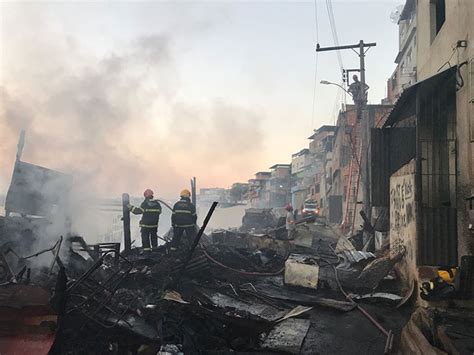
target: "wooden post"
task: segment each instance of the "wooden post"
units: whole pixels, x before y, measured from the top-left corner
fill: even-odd
[[[196,190],[196,177],[193,177],[191,180],[191,188],[192,200],[191,198],[192,203],[196,206],[197,201]]]
[[[130,220],[130,212],[128,206],[130,202],[129,194],[123,192],[122,196],[123,218],[122,217],[123,222],[124,234],[124,251],[127,255],[131,250],[131,241]]]

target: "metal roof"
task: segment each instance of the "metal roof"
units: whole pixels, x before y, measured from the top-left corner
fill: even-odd
[[[416,99],[416,94],[418,89],[423,88],[428,88],[432,86],[435,86],[441,82],[447,80],[450,76],[455,74],[457,66],[452,66],[452,67],[442,72],[436,74],[424,80],[418,82],[410,86],[403,91],[400,96],[396,102],[385,123],[383,127],[391,126],[395,123],[401,118],[400,115],[406,107],[406,106],[412,102]]]

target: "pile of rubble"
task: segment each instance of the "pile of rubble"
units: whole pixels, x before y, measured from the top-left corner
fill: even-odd
[[[81,237],[70,237],[62,243],[62,238],[52,247],[24,258],[12,248],[0,247],[0,256],[3,267],[9,271],[0,288],[1,324],[10,324],[10,333],[0,338],[0,347],[16,346],[15,337],[25,332],[25,324],[29,324],[27,334],[42,335],[40,342],[52,345],[51,353],[64,354],[91,353],[125,353],[155,354],[159,351],[177,352],[210,351],[262,351],[298,353],[310,326],[310,322],[305,315],[314,306],[330,307],[340,312],[346,312],[358,307],[354,295],[349,296],[345,290],[359,293],[359,297],[364,297],[364,292],[372,292],[390,271],[399,256],[385,256],[377,258],[372,254],[344,248],[339,252],[334,239],[328,240],[322,226],[302,224],[299,228],[302,236],[307,232],[313,243],[278,240],[275,236],[235,231],[215,231],[194,249],[174,250],[164,245],[150,252],[135,247],[127,256],[120,252],[120,245],[115,243],[87,245]],[[49,255],[51,264],[35,271],[30,261],[40,255]],[[17,318],[18,312],[10,312],[9,316],[2,311],[13,307],[28,315],[29,319]],[[32,308],[42,307],[41,317],[32,322]],[[43,295],[40,300],[31,294],[31,287]],[[20,293],[27,293],[23,300],[16,297]],[[17,255],[15,263],[6,256]],[[12,307],[13,297],[20,303]]]

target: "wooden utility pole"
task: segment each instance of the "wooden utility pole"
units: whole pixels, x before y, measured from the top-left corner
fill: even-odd
[[[122,198],[123,218],[122,216],[124,231],[124,253],[127,254],[131,251],[131,240],[130,219],[130,212],[128,207],[130,203],[130,201],[129,194],[125,193],[122,194]]]
[[[191,180],[191,199],[192,203],[196,206],[197,199],[196,192],[196,177],[193,177]]]
[[[366,97],[365,59],[365,54],[370,47],[376,46],[376,43],[366,43],[361,39],[358,44],[330,47],[320,47],[319,42],[316,47],[317,52],[351,49],[359,56],[360,62],[360,88],[358,94],[359,97],[353,97],[356,106],[358,118],[360,123],[360,129],[359,134],[362,146],[361,146],[363,154],[363,166],[361,170],[361,180],[363,184],[362,192],[363,210],[370,221],[371,215],[370,180],[369,155],[370,132],[371,126],[369,121],[369,117],[365,117],[366,107],[367,102]]]

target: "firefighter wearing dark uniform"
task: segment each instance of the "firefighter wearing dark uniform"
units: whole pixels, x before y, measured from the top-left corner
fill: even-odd
[[[129,205],[129,208],[132,213],[137,215],[142,213],[142,217],[140,221],[140,227],[142,242],[142,246],[144,250],[151,250],[151,248],[158,248],[157,231],[158,227],[159,217],[162,211],[160,203],[157,200],[153,199],[153,190],[147,189],[144,193],[145,199],[139,207]]]
[[[197,215],[196,214],[196,209],[194,205],[190,199],[190,191],[185,189],[180,194],[181,199],[174,205],[172,215],[173,237],[172,245],[175,247],[181,245],[190,245],[192,242],[195,235]],[[184,233],[186,233],[186,240],[181,240]]]

